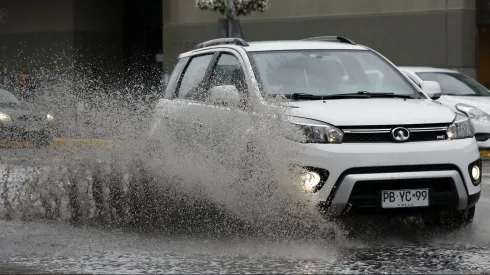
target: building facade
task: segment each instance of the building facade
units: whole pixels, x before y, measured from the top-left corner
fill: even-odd
[[[0,69],[7,68],[14,71],[29,70],[36,67],[51,67],[73,65],[83,68],[88,67],[111,76],[124,74],[127,79],[133,77],[125,75],[129,68],[142,64],[152,67],[162,67],[155,58],[157,54],[164,52],[164,66],[167,71],[171,70],[178,53],[192,48],[195,44],[218,36],[217,19],[224,17],[217,13],[197,10],[195,6],[195,0],[152,0],[148,1],[122,0],[0,0]],[[246,40],[293,39],[323,35],[341,35],[377,50],[399,65],[433,66],[459,69],[485,83],[490,83],[490,0],[270,0],[271,8],[264,13],[240,19]]]
[[[282,39],[296,39],[315,36],[328,35],[346,36],[361,44],[366,45],[380,52],[398,65],[411,66],[432,66],[458,69],[478,79],[483,83],[490,82],[490,27],[490,20],[477,22],[477,12],[482,12],[490,1],[470,0],[270,0],[271,6],[264,14],[256,14],[246,18],[240,18],[245,40]],[[223,17],[218,13],[196,10],[194,0],[164,0],[164,44],[165,60],[169,66],[173,65],[177,53],[191,48],[196,43],[217,37],[217,19]],[[481,14],[481,18],[490,18],[490,15]]]
[[[98,73],[102,76],[116,77],[121,78],[121,73],[136,65],[162,66],[155,61],[155,54],[162,53],[162,40],[163,10],[161,1],[108,0],[0,0],[0,70],[5,69],[17,74],[21,71],[50,71],[56,73],[61,70],[73,69],[76,74],[80,71]]]
[[[0,0],[0,72],[1,86],[17,93],[15,83],[19,81],[21,73],[25,71],[29,73],[34,84],[35,104],[50,111],[59,121],[56,135],[66,137],[107,137],[117,135],[113,130],[115,125],[126,120],[113,109],[124,107],[127,113],[148,105],[140,104],[146,102],[151,103],[161,92],[162,63],[157,61],[155,56],[162,53],[162,38],[163,12],[161,0],[142,1],[138,0]]]

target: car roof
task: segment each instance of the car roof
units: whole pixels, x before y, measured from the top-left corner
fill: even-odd
[[[242,48],[248,52],[278,51],[295,50],[368,50],[368,48],[362,45],[328,41],[313,41],[291,40],[284,40],[280,41],[264,41],[248,42],[248,46],[240,46],[232,44],[228,44],[212,46],[207,47],[193,50],[180,54],[180,58],[188,56],[195,54],[204,50],[216,48]]]
[[[323,41],[316,41],[286,40],[281,41],[268,41],[250,42],[248,47],[243,48],[248,52],[266,51],[277,50],[293,50],[295,49],[314,50],[366,50],[367,48],[363,46],[339,42]]]
[[[403,71],[409,71],[414,73],[427,72],[443,72],[458,73],[458,71],[449,69],[442,68],[428,67],[424,67],[406,66],[399,66],[398,68]]]

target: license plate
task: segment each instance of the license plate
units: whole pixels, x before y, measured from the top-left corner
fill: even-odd
[[[429,206],[429,189],[411,189],[409,190],[382,190],[381,195],[382,208],[397,208],[418,207],[422,207]]]

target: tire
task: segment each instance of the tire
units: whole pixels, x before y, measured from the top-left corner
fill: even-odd
[[[472,224],[474,218],[475,212],[475,206],[462,210],[443,212],[437,213],[429,216],[424,219],[425,224],[430,225],[441,226],[453,229],[461,228]]]

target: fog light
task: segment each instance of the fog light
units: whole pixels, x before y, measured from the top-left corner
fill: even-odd
[[[478,159],[478,160],[469,164],[468,169],[472,183],[476,186],[480,184],[482,180],[481,175],[482,177],[482,164],[481,159]]]
[[[301,180],[305,191],[311,193],[315,192],[321,180],[321,178],[319,174],[315,172],[309,171],[308,171],[302,175]]]
[[[474,164],[471,170],[471,175],[474,181],[476,181],[480,179],[481,173],[479,166],[475,164],[475,166]]]

